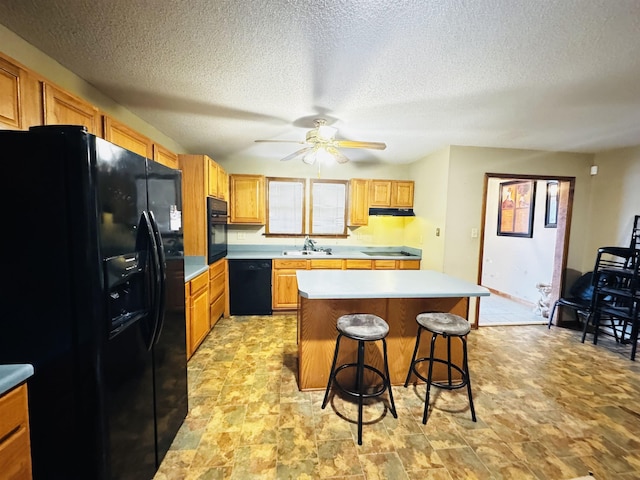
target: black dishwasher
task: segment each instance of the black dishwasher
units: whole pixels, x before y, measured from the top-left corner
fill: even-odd
[[[229,291],[230,315],[272,315],[272,307],[271,278],[272,260],[229,260]]]

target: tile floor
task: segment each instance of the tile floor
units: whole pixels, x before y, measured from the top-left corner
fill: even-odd
[[[480,307],[479,326],[518,325],[525,325],[548,324],[548,319],[534,313],[534,308],[498,295],[494,294],[487,297],[481,297],[480,302]]]
[[[420,424],[424,398],[424,387],[393,388],[399,419],[387,414],[379,399],[366,407],[362,446],[357,446],[355,426],[335,413],[356,419],[354,406],[336,396],[330,407],[320,409],[323,392],[299,392],[296,385],[296,316],[236,317],[219,321],[189,364],[190,411],[154,480],[237,479],[439,479],[567,479],[593,473],[596,479],[640,479],[640,363],[628,360],[630,345],[617,345],[606,336],[596,345],[580,342],[580,331],[538,325],[482,327],[469,334],[470,364],[478,423],[471,422],[465,390],[432,394],[431,412],[427,426]]]

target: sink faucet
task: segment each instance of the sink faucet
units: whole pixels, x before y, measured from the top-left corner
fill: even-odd
[[[303,247],[303,251],[315,251],[316,249],[315,245],[315,241],[309,238],[308,234],[305,238]]]

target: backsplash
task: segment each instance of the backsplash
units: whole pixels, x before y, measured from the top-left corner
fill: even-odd
[[[348,228],[348,238],[336,238],[311,237],[317,240],[317,246],[338,246],[357,245],[361,246],[380,245],[388,246],[401,245],[410,245],[418,247],[417,242],[407,238],[407,233],[415,230],[410,226],[419,220],[414,217],[402,217],[370,216],[368,226]],[[268,238],[264,236],[265,226],[229,225],[228,230],[228,241],[229,245],[258,244],[275,244],[292,243],[296,246],[302,246],[304,242],[304,236],[288,237],[272,237]]]

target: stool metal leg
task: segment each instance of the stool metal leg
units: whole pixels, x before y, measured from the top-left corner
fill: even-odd
[[[431,345],[430,358],[427,379],[427,387],[426,392],[425,405],[422,424],[426,424],[427,420],[429,404],[431,383],[432,383],[432,374],[434,361],[434,355],[435,345],[437,334],[432,333]]]
[[[364,341],[360,340],[358,343],[357,374],[357,390],[359,394],[358,399],[358,444],[362,446],[362,433],[363,411],[363,400],[364,388],[363,384],[364,364],[364,352],[365,348]]]
[[[343,334],[339,334],[337,338],[336,343],[334,354],[329,377],[323,403],[321,408],[324,409],[327,403],[332,382],[335,376],[335,368],[337,360],[339,349],[340,340]]]
[[[460,337],[463,344],[463,357],[464,379],[462,380],[466,381],[468,395],[471,413],[473,422],[476,422],[476,417],[472,395],[470,376],[468,365],[467,346],[467,341],[465,337]]]
[[[390,402],[390,410],[394,418],[397,418],[397,414],[396,412],[395,405],[391,388],[390,376],[389,371],[388,365],[387,348],[386,341],[383,337],[382,341],[383,345],[383,357],[385,369],[386,377],[386,385],[388,390]]]
[[[452,374],[451,369],[452,371],[451,350],[451,338],[450,336],[445,334],[444,336],[447,340],[447,365],[448,381],[448,385],[451,386],[452,384]]]
[[[415,345],[414,350],[411,361],[409,370],[404,384],[405,389],[408,385],[410,377],[413,372],[415,367],[414,365],[419,347],[420,340],[422,331],[423,330],[422,326],[418,325],[418,330]]]

